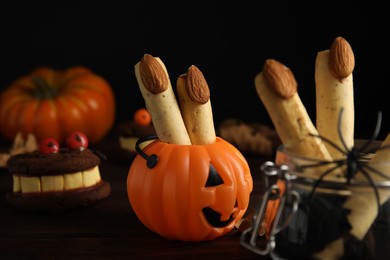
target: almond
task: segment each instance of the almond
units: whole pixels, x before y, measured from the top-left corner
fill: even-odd
[[[208,85],[202,73],[196,66],[192,65],[193,66],[190,66],[187,72],[186,88],[188,95],[192,101],[197,103],[204,104],[208,102],[210,98],[210,93]]]
[[[273,89],[275,93],[283,98],[288,99],[294,95],[297,91],[297,83],[295,78],[291,70],[287,67],[281,63],[273,59],[267,59],[264,64],[263,68],[263,72],[264,78],[268,85]]]
[[[353,51],[349,43],[342,37],[337,37],[333,42],[330,49],[328,65],[333,76],[341,80],[342,79],[347,77],[353,72],[355,64],[355,60]]]
[[[153,94],[158,94],[163,92],[168,89],[168,84],[169,80],[167,75],[164,69],[156,58],[149,54],[145,54],[143,58],[141,59],[140,64],[140,74],[142,82],[147,90]]]

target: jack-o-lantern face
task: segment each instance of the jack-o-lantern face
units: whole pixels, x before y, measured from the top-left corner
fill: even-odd
[[[153,231],[169,239],[192,241],[210,240],[225,234],[234,228],[235,224],[240,220],[248,207],[250,195],[253,188],[253,182],[247,162],[240,152],[233,146],[217,136],[216,142],[208,145],[180,145],[168,144],[157,140],[148,145],[142,152],[142,157],[139,153],[134,160],[129,170],[127,182],[127,189],[129,200],[134,211],[143,224]],[[157,163],[147,163],[144,156],[153,156],[158,159]]]

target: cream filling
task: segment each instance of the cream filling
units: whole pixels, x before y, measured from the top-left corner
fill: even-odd
[[[120,136],[119,139],[120,147],[127,150],[131,151],[135,151],[136,141],[137,143],[138,138],[132,137],[124,137]]]
[[[101,180],[100,172],[98,166],[96,166],[88,170],[61,175],[47,176],[36,176],[32,177],[13,175],[13,192],[28,193],[60,192],[89,187],[93,186],[100,182]]]
[[[120,136],[119,139],[119,143],[121,148],[131,151],[136,151],[136,142],[137,142],[139,138],[137,137],[126,137]],[[155,140],[150,140],[143,142],[139,145],[140,147],[140,149],[142,149],[148,145],[150,143],[154,141]]]

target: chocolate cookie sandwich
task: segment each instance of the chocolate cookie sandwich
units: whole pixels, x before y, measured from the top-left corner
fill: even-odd
[[[7,202],[15,208],[25,211],[36,212],[57,213],[77,208],[88,206],[110,195],[111,189],[110,184],[102,179],[100,174],[99,167],[102,158],[88,148],[88,140],[84,134],[80,132],[75,132],[67,139],[67,148],[60,149],[57,141],[52,138],[46,138],[40,141],[38,149],[31,152],[15,155],[10,157],[7,163],[7,169],[12,174],[13,180],[13,187],[12,192],[7,193]]]
[[[119,123],[116,130],[117,136],[118,134],[120,148],[127,152],[126,157],[132,159],[135,157],[136,153],[136,148],[135,150],[136,143],[139,138],[147,136],[156,135],[155,129],[151,119],[151,116],[147,109],[143,108],[138,108],[135,112],[132,120],[124,121]],[[149,142],[141,144],[145,145]]]

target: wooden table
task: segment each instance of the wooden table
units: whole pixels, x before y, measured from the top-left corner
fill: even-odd
[[[138,219],[132,209],[127,196],[126,181],[130,164],[123,152],[119,148],[119,144],[113,136],[92,147],[100,151],[108,157],[100,166],[102,178],[111,184],[112,191],[109,197],[87,208],[60,214],[29,214],[20,212],[10,207],[5,201],[6,193],[12,190],[12,177],[5,168],[0,170],[0,259],[135,259],[139,258],[194,259],[210,258],[241,259],[268,259],[269,257],[256,255],[240,245],[240,232],[235,229],[226,235],[211,241],[203,242],[196,242],[170,241],[146,228]],[[247,157],[251,169],[254,182],[254,186],[249,207],[253,207],[260,200],[264,184],[260,170],[260,166],[266,158]],[[0,140],[0,146],[3,152],[9,145],[4,140]]]

